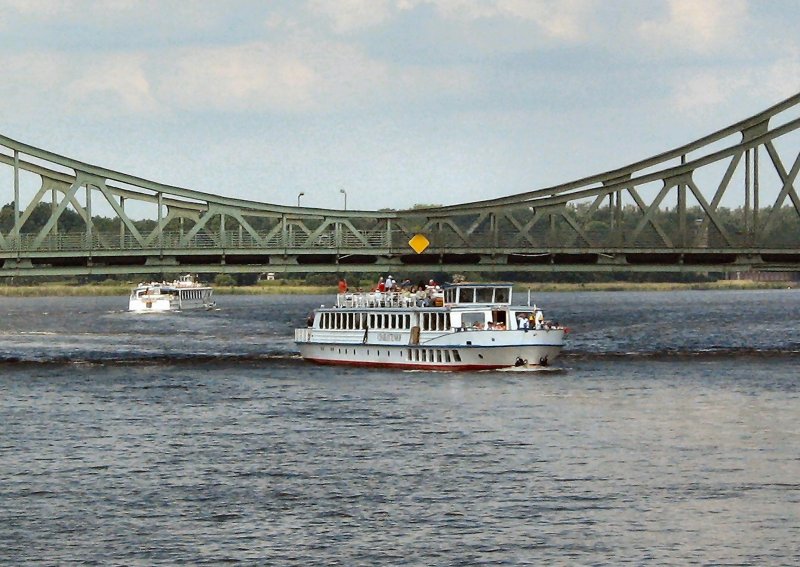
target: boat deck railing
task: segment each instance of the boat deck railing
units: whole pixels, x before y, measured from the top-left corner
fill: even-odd
[[[417,292],[413,293],[409,291],[389,292],[369,292],[341,293],[337,295],[336,306],[346,308],[400,308],[423,307],[443,307],[443,294],[435,292],[430,295],[426,292]]]

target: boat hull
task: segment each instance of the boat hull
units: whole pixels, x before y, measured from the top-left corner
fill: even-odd
[[[297,341],[302,358],[318,364],[433,370],[483,370],[503,368],[517,365],[534,366],[547,366],[559,356],[563,343],[563,331],[538,332],[536,338],[526,343],[503,344],[496,340],[494,344],[472,345],[458,344],[447,341],[434,341],[419,345],[395,345],[375,343],[329,342]]]
[[[131,298],[129,301],[129,311],[138,313],[163,312],[199,309],[210,309],[214,307],[215,303],[210,293],[204,293],[202,298],[182,299],[180,300],[176,297],[167,295],[139,298]]]

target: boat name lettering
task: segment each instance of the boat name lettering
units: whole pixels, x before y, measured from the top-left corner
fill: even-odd
[[[378,340],[385,342],[398,342],[402,340],[402,336],[401,333],[382,332],[378,334]]]

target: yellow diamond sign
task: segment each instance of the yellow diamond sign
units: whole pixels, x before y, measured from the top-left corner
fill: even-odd
[[[425,249],[429,246],[430,242],[423,234],[417,234],[411,238],[408,243],[413,250],[418,254],[422,253]]]

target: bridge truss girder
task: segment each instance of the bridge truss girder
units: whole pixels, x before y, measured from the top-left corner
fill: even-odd
[[[449,206],[397,211],[348,211],[275,205],[215,195],[162,184],[84,163],[0,136],[0,167],[11,173],[7,189],[11,211],[0,223],[0,276],[215,272],[418,271],[497,272],[526,271],[699,271],[800,270],[800,199],[796,188],[800,158],[800,93],[752,117],[693,142],[629,166],[565,184],[501,198]],[[421,233],[432,243],[421,255],[412,251],[407,241]],[[150,217],[135,219],[128,212],[131,203],[156,209]],[[112,212],[102,225],[93,211],[101,206]],[[48,219],[30,229],[33,218],[45,207]],[[20,174],[27,175],[29,198],[22,197]],[[71,214],[72,225],[66,227],[65,218]]]

